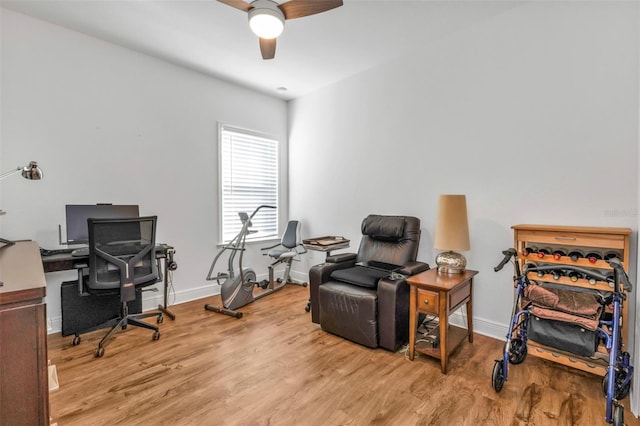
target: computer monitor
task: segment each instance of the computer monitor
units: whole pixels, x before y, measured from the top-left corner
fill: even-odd
[[[122,205],[100,204],[94,205],[66,205],[66,222],[67,244],[73,245],[76,244],[88,244],[88,231],[87,218],[130,218],[139,217],[139,209],[138,205]]]

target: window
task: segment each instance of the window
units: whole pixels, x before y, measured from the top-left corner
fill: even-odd
[[[220,181],[220,221],[222,242],[227,242],[237,235],[243,225],[237,213],[246,212],[249,216],[260,205],[278,206],[278,141],[265,135],[228,126],[220,125],[219,165]],[[278,236],[278,213],[277,209],[261,209],[252,220],[252,231],[258,231],[248,236],[246,240],[260,240]]]

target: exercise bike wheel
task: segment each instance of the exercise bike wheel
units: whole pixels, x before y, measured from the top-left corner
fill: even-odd
[[[617,400],[622,400],[630,393],[631,379],[625,386],[621,385],[624,383],[625,375],[623,374],[616,374],[615,380],[614,393],[613,397]],[[602,391],[604,396],[607,397],[608,385],[608,371],[603,378],[602,383]]]
[[[613,425],[616,426],[624,426],[624,410],[622,406],[616,403],[614,403],[613,408]]]
[[[502,390],[504,383],[503,365],[504,361],[502,360],[496,360],[494,366],[492,374],[492,386],[495,391],[499,392]]]
[[[514,338],[511,342],[509,353],[509,363],[516,365],[522,363],[526,359],[527,353],[527,347],[523,340],[519,338]],[[506,342],[505,347],[506,349]]]

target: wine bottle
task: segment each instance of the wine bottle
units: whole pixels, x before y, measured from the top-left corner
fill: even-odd
[[[584,257],[584,253],[582,251],[576,250],[572,250],[572,251],[568,253],[568,255],[571,259],[574,263],[575,262],[579,259]]]
[[[552,252],[552,254],[554,259],[556,260],[560,260],[560,258],[565,256],[567,255],[567,251],[564,249],[557,249]]]
[[[529,246],[524,248],[522,253],[524,256],[528,256],[529,255],[537,252],[537,247],[535,246]]]
[[[543,258],[548,255],[550,255],[552,251],[551,249],[547,247],[548,248],[542,248],[537,251],[537,255],[539,258]]]
[[[618,259],[622,260],[622,255],[620,252],[614,251],[609,251],[604,254],[604,260],[610,260],[614,258],[618,258]]]
[[[554,280],[558,280],[564,275],[564,271],[559,269],[556,269],[552,271],[553,278]]]
[[[581,274],[577,273],[579,272],[571,271],[568,275],[569,279],[573,282],[577,282],[581,277]]]
[[[592,263],[596,263],[597,260],[601,260],[602,258],[601,254],[596,252],[590,252],[585,255],[585,256],[591,264]]]

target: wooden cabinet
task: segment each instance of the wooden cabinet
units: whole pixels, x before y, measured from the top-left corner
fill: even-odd
[[[628,228],[554,226],[544,225],[516,225],[511,227],[514,231],[514,246],[517,251],[520,268],[530,262],[539,265],[558,265],[558,270],[562,270],[562,265],[569,265],[595,269],[604,275],[613,271],[603,257],[608,253],[614,253],[622,260],[625,270],[629,272],[629,238],[632,230]],[[608,355],[605,348],[601,345],[594,356],[586,358],[563,352],[553,348],[549,348],[530,340],[528,340],[528,354],[596,374],[605,375],[608,362]],[[559,275],[547,274],[539,277],[535,272],[529,272],[528,280],[547,282],[604,291],[612,290],[607,282],[599,281],[590,281],[586,279]],[[623,322],[623,342],[627,342],[627,308],[631,300],[627,299],[622,312]],[[568,256],[572,251],[584,254],[596,253],[603,259],[579,257],[579,258]],[[534,251],[549,251],[540,257]],[[527,248],[533,249],[533,253],[527,255]],[[555,257],[553,251],[557,252]]]
[[[45,425],[49,424],[46,308],[44,301],[46,286],[42,264],[37,243],[30,242],[18,242],[13,246],[5,247],[0,250],[0,324],[0,425]]]

